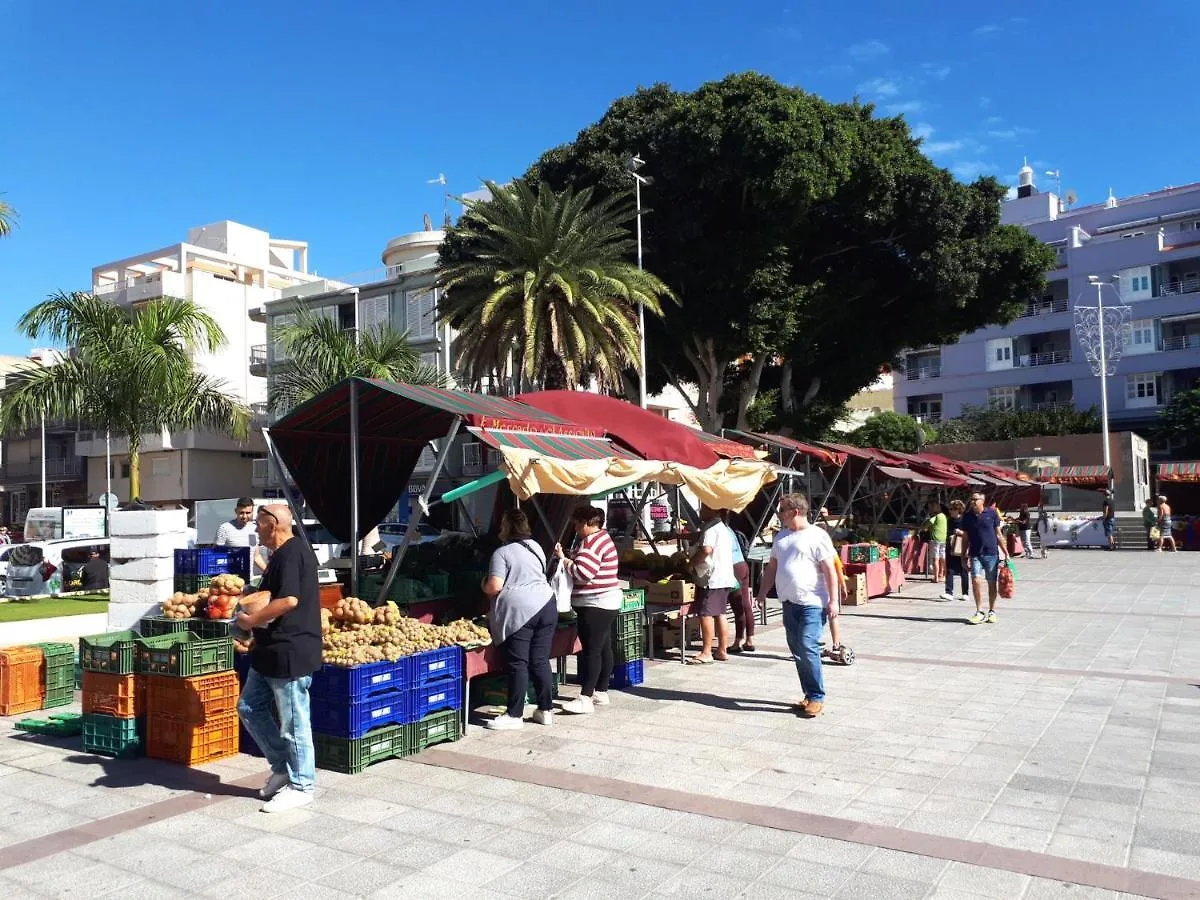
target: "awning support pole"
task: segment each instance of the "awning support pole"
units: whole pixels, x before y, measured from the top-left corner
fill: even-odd
[[[270,460],[274,465],[277,477],[284,493],[284,498],[293,516],[294,533],[299,535],[306,546],[312,550],[300,511],[297,507],[288,486],[291,476],[284,463],[269,433],[269,428],[263,427],[262,432]]]
[[[555,532],[544,512],[538,500],[536,495],[530,497],[529,501],[534,508],[542,524],[546,530],[548,536],[552,541],[555,537]],[[553,550],[553,545],[551,545],[550,550]]]
[[[385,600],[409,546],[415,539],[420,522],[430,509],[430,500],[435,485],[462,423],[462,417],[455,417],[447,434],[444,438],[434,467],[424,490],[418,499],[418,508],[410,519],[402,542],[396,549],[380,590],[379,600]]]
[[[852,489],[848,497],[847,506],[851,506],[856,498],[863,483],[870,472],[874,464],[874,460],[869,460],[866,464],[865,468]]]
[[[466,523],[470,529],[473,536],[478,538],[479,534],[469,510],[464,499],[460,497],[456,502],[458,503],[465,518]]]
[[[350,465],[349,469],[350,487],[350,535],[351,547],[350,594],[354,597],[358,597],[359,573],[359,527],[360,523],[359,492],[359,395],[357,379],[351,379],[349,388],[350,422]]]
[[[822,502],[818,508],[827,507],[830,499],[836,486],[837,481],[846,465],[847,456],[838,467],[837,471],[829,482],[829,485]],[[849,504],[847,504],[847,509],[843,515],[843,519],[849,512]]]

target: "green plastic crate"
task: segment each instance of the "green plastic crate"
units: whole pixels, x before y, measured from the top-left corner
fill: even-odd
[[[46,719],[29,718],[20,720],[14,724],[15,729],[29,733],[59,737],[68,737],[80,735],[83,728],[82,715],[77,713],[52,714]]]
[[[183,620],[186,624],[186,630],[204,639],[230,638],[233,634],[234,628],[234,619],[218,619],[214,620],[202,618],[190,618]]]
[[[144,732],[142,720],[116,717],[98,714],[85,714],[82,718],[83,748],[86,752],[122,758],[141,756],[143,748],[142,736]]]
[[[449,574],[444,572],[434,572],[426,575],[423,580],[434,596],[444,596],[449,595],[451,590]]]
[[[460,710],[444,710],[430,715],[405,727],[411,729],[410,752],[419,752],[433,745],[444,742],[456,741],[461,737],[460,728]]]
[[[184,677],[212,674],[232,669],[234,652],[232,640],[228,638],[205,639],[189,632],[162,637],[170,639],[168,644],[144,647],[139,651],[136,671],[140,674],[148,674]]]
[[[848,546],[848,562],[859,564],[878,562],[880,558],[880,546],[876,544],[857,544]]]
[[[70,684],[54,687],[47,687],[44,694],[42,709],[48,709],[69,705],[74,699],[74,687]]]
[[[492,677],[472,679],[471,688],[471,701],[474,706],[507,706],[507,680],[505,676],[492,676]],[[537,703],[532,682],[527,690],[526,703],[531,704]],[[560,683],[558,674],[552,672],[552,691],[557,696]]]
[[[636,635],[645,635],[645,620],[643,610],[633,611],[619,613],[614,625],[614,636],[619,641],[627,639]]]
[[[345,739],[317,733],[313,734],[316,763],[319,768],[350,774],[358,774],[372,764],[386,759],[406,757],[412,753],[410,726],[394,725],[374,730],[357,739]]]
[[[645,606],[645,591],[643,588],[623,589],[623,597],[620,612],[623,613],[639,610],[644,610]]]
[[[427,586],[412,578],[397,575],[394,579],[389,589],[387,599],[402,605],[414,603],[426,596],[431,596],[431,592]],[[363,577],[360,581],[359,598],[369,602],[382,601],[380,593],[385,575],[372,574]]]
[[[175,592],[190,594],[197,594],[200,590],[209,586],[214,576],[203,576],[192,574],[176,574],[174,577],[174,588]]]
[[[645,640],[644,631],[624,639],[618,639],[614,636],[613,642],[614,664],[619,665],[635,660],[645,658]]]
[[[187,619],[182,619],[159,616],[147,616],[139,620],[138,630],[142,636],[156,636],[166,634],[173,634],[188,631]]]
[[[81,669],[119,675],[135,674],[139,647],[166,647],[176,638],[172,635],[162,635],[144,638],[132,631],[123,631],[79,638],[79,662]]]
[[[74,664],[75,648],[72,644],[64,643],[40,643],[32,645],[42,650],[45,660],[45,674],[44,687],[49,691],[64,688],[74,689]]]

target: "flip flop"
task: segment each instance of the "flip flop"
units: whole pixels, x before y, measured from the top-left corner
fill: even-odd
[[[714,659],[704,659],[697,656],[697,657],[688,658],[687,665],[709,665],[714,663]]]
[[[728,661],[728,655],[720,656],[716,656],[714,653],[713,659],[716,661]]]

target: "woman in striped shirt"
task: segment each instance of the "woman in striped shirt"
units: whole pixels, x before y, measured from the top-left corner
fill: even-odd
[[[578,661],[581,690],[579,699],[562,704],[564,713],[591,714],[596,705],[603,706],[609,703],[608,688],[614,664],[611,636],[613,626],[621,606],[622,594],[617,576],[618,554],[610,535],[603,528],[605,515],[603,510],[590,506],[576,508],[571,519],[580,543],[572,557],[567,557],[561,545],[556,545],[555,552],[573,579],[572,605],[578,617],[578,632],[582,648]]]

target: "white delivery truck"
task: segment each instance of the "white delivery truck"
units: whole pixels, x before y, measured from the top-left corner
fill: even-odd
[[[106,510],[98,505],[86,507],[44,507],[32,508],[28,510],[23,528],[23,538],[24,542],[84,538],[101,538],[107,536],[106,525]]]

